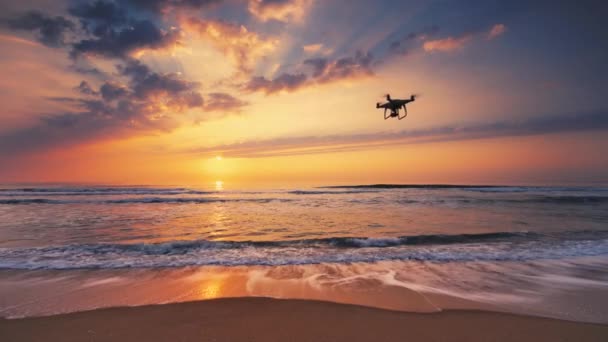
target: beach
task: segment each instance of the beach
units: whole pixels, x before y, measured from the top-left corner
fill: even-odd
[[[178,187],[8,187],[0,191],[0,341],[475,341],[605,341],[608,337],[608,221],[608,189],[574,187],[423,186],[385,185],[358,187],[263,189],[234,190]]]
[[[0,334],[3,341],[229,341],[465,341],[605,341],[608,336],[608,326],[480,311],[448,311],[437,313],[408,313],[358,306],[306,300],[280,300],[265,298],[232,298],[173,304],[114,308],[45,317],[8,320],[0,320]]]

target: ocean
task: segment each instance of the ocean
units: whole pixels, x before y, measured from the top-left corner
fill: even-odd
[[[142,305],[236,296],[319,299],[408,311],[434,311],[458,308],[495,310],[589,322],[608,322],[608,187],[540,187],[377,184],[379,185],[236,190],[217,188],[131,186],[4,186],[0,188],[0,317],[35,316],[121,305]],[[404,292],[417,294],[418,301]]]

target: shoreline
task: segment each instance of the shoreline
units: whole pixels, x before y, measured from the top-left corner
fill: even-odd
[[[464,310],[447,310],[431,313],[402,312],[356,305],[311,300],[289,299],[275,299],[263,297],[242,297],[129,307],[116,307],[48,316],[11,319],[0,319],[0,339],[7,341],[133,341],[137,340],[154,341],[268,341],[401,341],[405,340],[424,341],[448,340],[453,341],[605,341],[608,337],[608,325],[577,322],[488,311]]]

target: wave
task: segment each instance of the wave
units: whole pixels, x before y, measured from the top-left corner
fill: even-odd
[[[603,193],[608,192],[608,188],[600,187],[552,187],[530,186],[509,186],[503,187],[497,186],[499,187],[479,187],[465,188],[465,190],[477,192],[488,193],[511,193],[534,192],[547,192],[551,193],[560,192],[601,192]]]
[[[231,202],[267,203],[278,202],[292,202],[298,200],[293,198],[278,197],[166,197],[153,196],[155,197],[131,197],[111,199],[66,199],[44,198],[0,198],[0,205],[58,204],[143,204],[185,204],[192,203],[197,204]],[[567,205],[583,205],[608,203],[608,196],[532,196],[521,198],[487,198],[447,197],[418,199],[414,198],[399,198],[390,202],[405,205],[413,205],[417,204],[430,205],[447,205],[451,204],[468,205],[520,204],[544,204]],[[352,203],[377,203],[379,199],[359,198],[346,200]],[[326,192],[293,191],[288,194],[299,195],[329,194]],[[346,192],[335,192],[333,195]]]
[[[460,189],[478,192],[495,192],[499,193],[520,192],[579,192],[592,191],[607,192],[608,188],[604,187],[558,187],[536,186],[516,186],[494,185],[477,185],[441,184],[371,184],[369,185],[349,185],[327,186],[319,187],[322,189],[403,189],[427,189],[431,190],[452,189]]]
[[[26,188],[0,189],[0,196],[13,196],[11,197],[40,195],[49,196],[93,196],[116,195],[203,195],[219,193],[215,191],[205,191],[182,188],[150,188],[128,187],[100,187],[80,188],[66,187],[64,188]]]
[[[520,198],[462,198],[457,201],[464,203],[483,204],[506,203],[536,203],[559,204],[583,204],[604,203],[608,202],[608,196],[594,195],[589,196],[585,195],[577,196],[556,196],[532,196]]]
[[[354,194],[363,193],[378,192],[378,190],[369,189],[332,191],[330,190],[302,190],[280,191],[240,191],[234,192],[193,190],[182,188],[23,188],[19,189],[0,189],[0,196],[7,197],[46,196],[105,196],[109,195],[113,196],[124,195],[157,195],[162,196],[185,195],[208,195],[225,193],[240,194],[248,194],[252,195],[259,194],[268,194],[283,193],[295,195]]]
[[[370,193],[379,192],[376,190],[369,189],[367,190],[343,190],[339,191],[315,190],[295,190],[286,192],[289,194],[300,195],[321,195],[325,194],[329,195],[336,194],[353,194]]]
[[[394,199],[391,203],[396,203],[402,205],[414,205],[418,204],[427,205],[448,205],[452,204],[465,205],[489,205],[512,204],[543,204],[566,205],[583,205],[608,203],[608,196],[602,196],[598,195],[586,196],[529,196],[517,198],[486,198],[464,197],[448,197],[426,198],[414,198],[406,197]],[[348,201],[354,203],[372,203],[377,201],[376,199],[356,198]]]
[[[133,245],[117,244],[123,248],[129,249],[133,247],[138,249],[142,246],[154,248],[150,246],[160,246],[164,252],[167,246],[178,249],[201,248],[218,249],[250,247],[278,247],[283,248],[288,247],[305,248],[326,247],[349,248],[382,248],[400,246],[439,245],[477,243],[508,242],[527,241],[543,239],[557,239],[573,241],[596,238],[608,238],[608,231],[598,231],[584,230],[582,231],[574,231],[543,233],[523,231],[519,232],[497,232],[470,234],[455,234],[451,235],[443,234],[421,235],[414,235],[395,237],[336,237],[312,239],[304,239],[269,241],[218,241],[204,240],[182,241],[153,244],[139,244]]]
[[[268,203],[277,201],[280,202],[287,202],[292,200],[284,198],[230,198],[208,197],[135,197],[129,198],[103,200],[61,200],[44,198],[12,199],[0,199],[0,205],[18,205],[41,204],[186,204],[191,203],[195,204],[212,203],[237,202]]]
[[[466,185],[444,184],[371,184],[367,185],[347,185],[325,186],[319,188],[347,189],[460,189],[483,188],[507,188],[506,186],[498,185]]]
[[[518,261],[588,256],[608,256],[608,231],[556,232],[549,235],[528,232],[516,233],[507,232],[476,234],[407,236],[392,238],[346,237],[282,241],[216,241],[204,240],[127,244],[85,244],[61,246],[21,248],[0,248],[0,269],[49,269],[155,267],[176,267],[214,265],[234,266],[241,265],[276,265],[373,262],[388,260],[398,260],[444,262],[489,261]]]
[[[561,204],[559,203],[568,204],[574,204],[597,203],[604,203],[608,202],[608,196],[542,196],[542,197],[531,199],[534,201],[542,203],[550,203]]]
[[[9,205],[30,204],[55,204],[70,203],[68,202],[58,201],[49,199],[41,198],[35,198],[33,199],[0,199],[0,205]]]

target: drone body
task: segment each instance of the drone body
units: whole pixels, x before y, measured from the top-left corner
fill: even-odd
[[[417,95],[413,95],[408,99],[391,99],[390,94],[386,95],[387,102],[383,104],[379,103],[376,104],[376,108],[384,108],[384,119],[393,118],[397,118],[400,120],[407,116],[407,111],[406,104],[415,101]],[[402,107],[404,111],[404,116],[399,115],[399,112]],[[390,110],[390,113],[387,117],[387,110]]]

